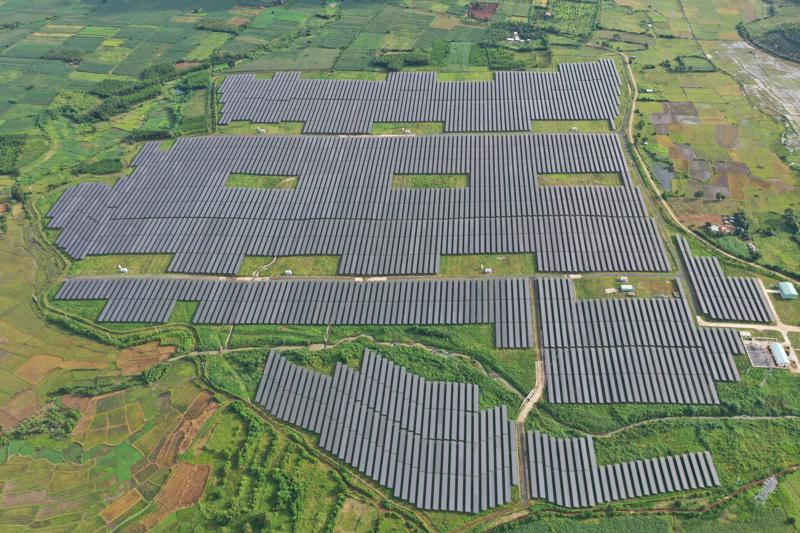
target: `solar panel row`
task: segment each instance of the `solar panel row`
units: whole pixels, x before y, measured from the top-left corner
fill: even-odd
[[[560,279],[540,279],[537,283],[538,297],[542,326],[543,357],[546,365],[549,401],[557,403],[720,403],[713,382],[739,380],[739,375],[731,354],[745,353],[738,331],[696,327],[686,302],[679,298],[649,299],[577,299],[572,281]]]
[[[713,460],[708,452],[694,453],[599,466],[596,461],[592,437],[569,439],[562,439],[550,437],[537,431],[527,433],[530,496],[568,507],[588,507],[607,502],[684,490],[713,487],[720,484]]]
[[[434,72],[391,73],[386,81],[301,79],[300,72],[279,72],[271,79],[257,79],[254,74],[229,75],[220,87],[222,107],[220,123],[225,124],[239,120],[266,123],[293,121],[305,122],[304,133],[368,134],[374,122],[444,122],[446,132],[478,132],[529,131],[531,120],[612,120],[619,112],[620,80],[613,60],[601,60],[596,62],[561,64],[556,72],[496,72],[493,81],[468,81],[438,82]]]
[[[530,300],[530,282],[526,279],[460,280],[402,280],[379,282],[296,280],[288,281],[246,281],[170,278],[76,278],[67,280],[56,295],[56,299],[71,300],[108,300],[97,321],[104,322],[136,322],[155,323],[168,321],[177,301],[199,301],[193,323],[203,324],[408,325],[425,325],[493,323],[495,327],[495,342],[499,348],[529,348],[532,344],[532,322]]]
[[[694,257],[688,243],[683,237],[677,237],[678,247],[688,271],[689,278],[699,303],[702,314],[716,320],[756,322],[767,323],[774,321],[774,317],[758,279],[753,278],[729,277],[725,275],[717,258],[713,257]]]
[[[291,364],[274,349],[270,354],[256,396],[256,402],[278,418],[319,434],[321,447],[394,492],[394,496],[424,509],[475,513],[511,502],[511,486],[519,484],[515,424],[508,419],[505,406],[480,411],[478,386],[470,384],[427,381],[369,350],[365,350],[360,373],[338,362],[333,377]]]
[[[155,144],[148,145],[135,160],[136,172],[123,178],[112,188],[98,184],[82,184],[68,190],[50,212],[52,228],[65,228],[57,242],[74,258],[100,254],[145,253],[174,253],[171,272],[236,274],[244,256],[339,255],[341,275],[370,275],[432,274],[438,272],[440,254],[536,253],[540,271],[666,271],[669,267],[655,224],[648,216],[639,190],[631,185],[619,139],[616,135],[557,135],[451,136],[372,138],[288,137],[199,137],[181,139],[166,153]],[[538,173],[616,172],[623,176],[623,187],[538,187]],[[393,189],[393,174],[469,174],[469,187],[462,189]],[[224,183],[232,173],[299,176],[295,190],[228,187]]]

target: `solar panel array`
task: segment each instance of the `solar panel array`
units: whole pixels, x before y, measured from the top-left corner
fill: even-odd
[[[50,228],[64,228],[57,242],[73,258],[104,254],[174,254],[170,272],[237,274],[244,256],[341,255],[339,273],[345,275],[420,275],[438,273],[441,254],[535,253],[541,271],[665,271],[670,268],[655,224],[646,212],[640,191],[631,184],[619,139],[616,135],[514,135],[494,136],[363,137],[359,138],[314,137],[222,136],[182,138],[166,153],[155,143],[148,144],[135,160],[136,172],[121,178],[113,188],[97,183],[83,183],[68,190],[50,211]],[[619,172],[625,187],[537,187],[538,173]],[[392,189],[393,174],[469,174],[469,187],[458,189]],[[231,173],[298,176],[296,190],[229,187],[224,184]]]
[[[529,431],[527,437],[530,496],[566,507],[588,507],[608,502],[685,490],[715,487],[720,485],[713,459],[708,452],[687,454],[598,466],[596,460],[592,437],[569,439],[553,438],[539,432]]]
[[[223,105],[220,123],[225,124],[238,120],[266,123],[289,121],[305,122],[304,133],[368,134],[374,122],[444,122],[445,132],[478,132],[529,131],[531,120],[612,120],[619,112],[620,79],[612,59],[597,62],[561,64],[556,72],[496,72],[493,81],[468,81],[438,82],[434,72],[391,73],[386,81],[301,79],[299,72],[279,72],[271,79],[257,79],[254,74],[229,75],[219,89]]]
[[[76,278],[66,280],[56,295],[57,300],[108,300],[97,321],[158,323],[168,321],[177,301],[199,301],[198,307],[192,321],[197,324],[410,325],[447,325],[494,323],[496,346],[503,348],[529,348],[532,344],[532,323],[529,279],[437,280],[401,280],[376,282],[303,280],[281,281],[246,281],[173,278],[162,278]]]
[[[714,404],[719,403],[714,381],[734,381],[740,378],[731,355],[745,352],[737,330],[696,327],[686,302],[679,298],[577,300],[572,280],[558,279],[540,279],[537,284],[542,330],[543,355],[546,367],[549,401],[556,403],[675,403]]]
[[[756,322],[767,323],[774,321],[774,317],[761,286],[756,278],[729,277],[725,275],[717,258],[713,257],[694,257],[687,241],[681,237],[677,237],[678,246],[687,268],[688,274],[699,303],[702,314],[716,320]]]
[[[256,396],[256,402],[278,418],[320,435],[320,446],[385,487],[392,489],[393,495],[422,509],[476,513],[508,503],[512,498],[511,487],[519,483],[515,424],[508,419],[505,406],[483,411],[479,407],[479,388],[473,384],[427,381],[369,350],[365,350],[360,373],[338,362],[332,377],[292,364],[274,350],[270,353]]]

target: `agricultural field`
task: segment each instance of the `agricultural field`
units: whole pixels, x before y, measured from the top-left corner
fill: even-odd
[[[471,7],[467,0],[396,0],[341,3],[306,0],[268,1],[178,0],[0,0],[0,446],[0,530],[118,531],[508,531],[517,533],[565,531],[795,531],[800,514],[800,424],[800,383],[796,375],[776,369],[751,368],[745,356],[734,358],[742,381],[718,383],[719,405],[616,404],[591,406],[549,403],[542,395],[521,426],[564,438],[593,435],[599,464],[710,450],[720,473],[721,487],[624,501],[574,513],[540,501],[524,502],[517,492],[509,506],[475,516],[418,510],[320,449],[314,435],[279,421],[252,404],[269,349],[280,347],[292,362],[331,375],[337,362],[358,370],[365,347],[427,379],[479,384],[483,409],[507,404],[510,417],[518,417],[525,397],[539,385],[538,349],[496,349],[493,326],[332,326],[193,325],[197,302],[179,302],[166,325],[95,322],[105,302],[54,301],[64,277],[165,274],[171,255],[110,255],[71,260],[53,244],[60,232],[45,228],[47,211],[69,187],[79,182],[117,183],[146,140],[157,140],[167,150],[177,136],[211,134],[300,135],[303,123],[217,125],[219,104],[215,90],[228,73],[300,70],[304,78],[384,79],[390,71],[438,71],[440,80],[491,80],[495,70],[550,69],[561,63],[614,57],[623,76],[629,60],[638,94],[632,118],[634,147],[658,181],[658,194],[646,194],[651,212],[663,197],[680,222],[704,235],[689,241],[694,252],[720,257],[727,275],[760,276],[770,289],[783,274],[800,277],[800,238],[791,216],[800,216],[800,80],[797,67],[769,54],[796,60],[798,4],[790,0],[502,0],[494,7]],[[534,254],[441,256],[440,277],[537,277]],[[245,257],[238,277],[336,277],[340,257]],[[533,121],[532,133],[625,132],[625,115],[617,121]],[[590,275],[574,279],[578,298],[624,298],[617,275]],[[629,274],[639,298],[671,298],[678,289],[674,274]],[[540,186],[620,186],[619,174],[539,174]],[[393,176],[395,188],[468,188],[468,175],[405,175]],[[443,123],[377,123],[372,135],[427,135],[443,133]],[[295,189],[296,177],[235,174],[226,186]],[[701,228],[738,212],[749,222],[744,236],[711,236]],[[800,326],[800,304],[771,297],[783,322]],[[779,487],[763,505],[754,502],[765,477],[779,478]],[[521,44],[505,41],[512,31],[531,32],[531,40]],[[629,88],[623,83],[623,115],[633,107]],[[773,269],[758,271],[722,251]],[[781,337],[779,331],[751,331],[755,335]],[[800,333],[788,334],[793,345],[800,348]]]

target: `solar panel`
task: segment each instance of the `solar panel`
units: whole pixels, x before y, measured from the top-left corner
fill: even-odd
[[[374,122],[444,122],[445,132],[484,132],[529,131],[531,120],[612,120],[619,113],[620,79],[613,60],[602,60],[593,62],[560,64],[554,72],[496,72],[492,81],[456,81],[438,82],[434,72],[411,72],[391,73],[385,81],[357,80],[303,80],[299,72],[277,72],[272,79],[259,79],[253,74],[229,75],[220,87],[222,108],[220,124],[243,120],[260,123],[304,122],[304,133],[357,134],[369,133]]]
[[[397,280],[373,282],[303,280],[238,281],[231,279],[194,279],[163,277],[159,278],[68,278],[57,294],[55,299],[72,300],[108,300],[98,319],[102,322],[132,322],[155,323],[168,321],[176,301],[195,301],[199,303],[192,322],[198,324],[217,324],[366,325],[445,325],[493,323],[496,331],[516,330],[514,334],[496,334],[496,345],[501,348],[528,348],[532,346],[532,318],[530,304],[530,281],[526,279],[418,280]],[[491,311],[468,314],[461,311],[473,305]],[[444,313],[434,314],[427,312],[438,305]]]
[[[686,267],[693,290],[699,304],[701,313],[714,320],[768,323],[775,320],[759,280],[755,278],[729,277],[725,275],[717,257],[697,257],[692,254],[689,244],[683,237],[677,237],[678,247]]]
[[[731,355],[745,352],[736,330],[701,328],[696,327],[686,302],[678,298],[654,299],[576,299],[572,280],[548,278],[536,280],[542,328],[543,357],[547,374],[548,400],[555,403],[674,403],[719,404],[714,381],[737,381],[740,377]]]
[[[339,273],[345,275],[417,275],[438,273],[441,255],[535,253],[539,271],[668,271],[669,265],[657,228],[646,211],[640,191],[632,185],[619,139],[617,135],[571,134],[542,135],[516,134],[499,136],[474,135],[409,137],[217,136],[180,138],[168,152],[161,151],[157,144],[148,144],[134,161],[135,173],[121,177],[115,186],[85,182],[67,190],[50,211],[49,227],[64,229],[56,243],[75,259],[102,254],[174,254],[169,272],[238,274],[244,256],[340,255]],[[619,172],[623,185],[616,187],[586,187],[538,186],[539,173]],[[468,188],[410,189],[392,188],[392,175],[397,174],[469,174]],[[225,186],[232,173],[299,176],[296,189],[262,189]]]
[[[512,499],[510,486],[518,484],[517,474],[512,472],[512,458],[517,455],[515,423],[508,419],[505,406],[486,411],[470,411],[451,404],[455,383],[431,382],[408,373],[405,369],[367,349],[364,354],[360,373],[338,363],[333,377],[296,366],[274,350],[270,352],[255,400],[268,412],[282,420],[320,434],[320,446],[391,490],[394,496],[407,501],[423,509],[473,512],[509,503]],[[282,406],[293,406],[301,410],[308,410],[311,397],[320,399],[313,409],[331,414],[331,423],[321,426],[309,424]],[[436,422],[453,418],[467,421],[476,431],[458,435],[451,432],[447,424],[437,428]],[[412,378],[420,385],[407,396],[388,384],[394,380],[407,381]],[[401,414],[421,409],[421,421],[413,425]],[[436,404],[423,391],[436,391],[442,401]],[[473,505],[473,495],[478,495],[485,503],[482,507]],[[482,418],[493,423],[478,423]],[[473,464],[473,456],[482,458]],[[469,447],[469,454],[459,452]],[[490,477],[494,483],[485,483]]]

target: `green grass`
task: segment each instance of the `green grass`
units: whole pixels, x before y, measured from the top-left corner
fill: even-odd
[[[570,174],[538,174],[538,182],[540,186],[619,186],[623,185],[620,173],[572,173]]]
[[[780,318],[785,323],[791,325],[800,326],[800,300],[783,300],[780,295],[770,294],[771,299]]]
[[[228,177],[225,183],[227,187],[256,188],[271,189],[295,189],[297,185],[298,180],[296,176],[287,176],[265,175],[252,174],[232,173]]]
[[[573,281],[577,298],[582,299],[609,298],[627,298],[627,296],[619,290],[621,283],[616,276],[584,276]],[[659,278],[628,276],[628,284],[634,285],[636,298],[650,298],[662,296],[672,297],[677,288],[674,280],[666,278]],[[615,292],[607,293],[606,289],[616,289]]]
[[[245,276],[252,276],[258,269],[258,275],[264,277],[273,277],[282,276],[286,270],[291,270],[294,276],[334,276],[338,274],[340,256],[294,256],[277,258],[256,256],[245,256],[238,275]],[[271,266],[262,269],[267,265]]]
[[[440,122],[419,122],[415,123],[407,122],[374,122],[370,133],[374,135],[400,135],[404,134],[425,135],[439,134],[444,133],[444,123]]]
[[[496,348],[494,344],[494,327],[489,325],[429,326],[368,326],[332,326],[327,342],[334,343],[342,339],[351,338],[361,335],[368,335],[381,342],[421,343],[427,346],[470,356],[480,363],[488,370],[493,370],[504,378],[522,394],[526,394],[535,386],[535,365],[536,355],[534,349],[520,350],[506,350]]]
[[[186,57],[187,60],[200,60],[208,58],[212,53],[223,46],[232,35],[225,33],[213,32],[207,36],[193,49],[189,53]]]
[[[91,276],[98,275],[107,276],[114,275],[123,276],[127,275],[119,272],[118,265],[128,268],[128,275],[159,274],[165,273],[172,259],[172,255],[158,254],[125,254],[118,255],[88,256],[84,259],[72,262],[67,272],[68,276]]]
[[[469,176],[466,174],[394,174],[392,178],[392,188],[397,189],[428,189],[451,188],[467,188],[469,185]]]
[[[481,267],[493,269],[492,276],[518,276],[531,275],[536,272],[535,254],[486,254],[482,255],[441,255],[440,270],[440,275],[444,277],[475,277],[486,276]]]
[[[550,120],[544,121],[535,120],[531,122],[531,131],[535,133],[568,133],[574,131],[584,133],[605,133],[611,131],[608,121],[603,120],[563,121]]]
[[[261,134],[259,128],[265,130],[263,134],[278,135],[301,134],[304,126],[303,122],[283,122],[275,124],[255,123],[243,121],[235,121],[229,124],[217,126],[217,131],[222,134],[239,135],[252,135]]]

